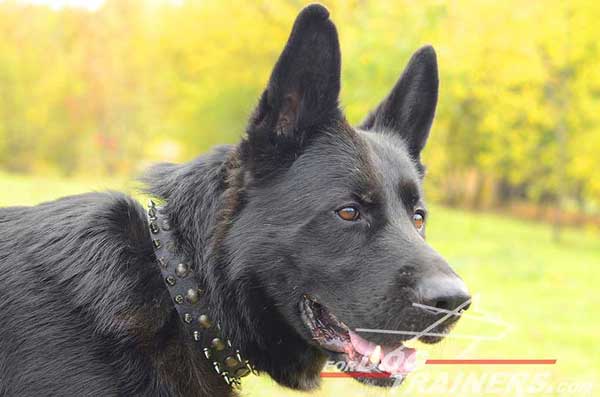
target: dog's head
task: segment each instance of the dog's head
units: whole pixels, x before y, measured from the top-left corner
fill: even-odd
[[[297,18],[288,42],[274,68],[268,84],[249,123],[247,134],[239,148],[243,187],[243,200],[222,242],[229,256],[228,280],[245,280],[245,288],[251,290],[253,302],[247,306],[262,305],[243,313],[259,328],[255,331],[265,349],[256,349],[248,342],[245,347],[259,367],[281,383],[296,388],[308,389],[317,385],[319,372],[328,357],[347,363],[346,370],[372,373],[388,372],[400,378],[409,370],[414,359],[414,350],[402,346],[403,341],[416,337],[425,342],[437,342],[458,317],[458,312],[468,306],[469,296],[463,283],[447,263],[424,239],[428,215],[422,189],[424,170],[419,156],[426,143],[436,106],[438,87],[436,57],[432,47],[424,47],[413,56],[401,77],[384,101],[356,128],[349,126],[338,106],[340,86],[340,51],[336,29],[324,7],[313,5],[304,9]],[[391,385],[395,378],[359,379],[365,382],[385,386]],[[369,332],[363,329],[396,331],[400,333]]]

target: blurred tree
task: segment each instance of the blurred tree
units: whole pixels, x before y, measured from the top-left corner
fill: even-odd
[[[245,121],[260,94],[303,1],[284,0],[247,3],[243,1],[108,0],[96,11],[73,8],[56,9],[14,0],[0,2],[0,167],[13,171],[77,173],[129,173],[137,170],[148,159],[187,159],[218,143],[235,142],[244,131]],[[399,75],[413,50],[429,42],[438,50],[441,78],[440,106],[425,156],[429,167],[428,190],[432,197],[457,205],[490,206],[519,201],[598,211],[600,204],[600,111],[599,3],[584,0],[535,2],[463,0],[388,1],[326,0],[339,29],[344,60],[342,101],[350,122],[357,123],[385,95]]]

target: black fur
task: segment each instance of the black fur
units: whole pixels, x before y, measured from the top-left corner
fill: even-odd
[[[302,11],[247,128],[247,137],[238,145],[221,147],[184,165],[166,164],[154,166],[144,177],[148,192],[162,200],[176,233],[178,245],[194,262],[198,277],[206,282],[212,318],[219,319],[225,332],[261,372],[267,373],[280,384],[305,391],[316,387],[327,353],[313,343],[299,315],[298,303],[305,292],[317,297],[351,328],[362,327],[419,330],[437,317],[414,308],[410,303],[426,299],[421,281],[439,276],[457,278],[448,265],[423,239],[424,233],[415,229],[411,216],[417,207],[424,209],[419,154],[427,139],[437,99],[437,70],[434,51],[427,47],[414,56],[402,78],[387,98],[358,130],[348,125],[337,105],[340,86],[340,56],[336,30],[325,8],[313,4]],[[35,207],[0,208],[0,396],[227,396],[231,393],[182,328],[155,263],[143,208],[133,199],[118,193],[93,193],[65,198]],[[339,219],[336,210],[349,204],[361,208],[361,221],[349,222]],[[390,336],[369,335],[376,343],[389,343]]]

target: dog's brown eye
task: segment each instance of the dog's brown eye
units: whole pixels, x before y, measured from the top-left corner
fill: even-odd
[[[355,221],[359,219],[360,215],[360,213],[358,209],[354,207],[345,207],[338,210],[337,211],[338,216],[342,219],[346,221]]]
[[[418,231],[420,231],[423,229],[425,222],[425,217],[423,211],[419,210],[417,210],[414,214],[413,216],[413,220],[414,224]]]

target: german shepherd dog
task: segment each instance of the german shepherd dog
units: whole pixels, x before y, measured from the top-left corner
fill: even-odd
[[[416,337],[425,342],[438,342],[467,307],[470,298],[463,282],[425,239],[427,213],[421,188],[425,171],[420,159],[434,116],[438,91],[437,57],[431,46],[418,50],[389,94],[358,127],[349,126],[339,106],[341,56],[336,29],[323,5],[310,5],[301,11],[239,144],[219,147],[185,164],[158,164],[142,177],[147,191],[158,203],[149,213],[133,198],[116,192],[80,194],[35,206],[0,208],[0,394],[4,396],[231,396],[236,394],[236,374],[226,376],[227,365],[244,365],[292,389],[309,390],[319,387],[320,373],[328,360],[343,364],[345,372],[362,367],[357,380],[388,388],[403,379],[414,360],[414,351],[401,343]],[[183,300],[168,289],[180,279],[169,275],[166,284],[152,225],[158,210],[170,229],[171,251],[188,260],[190,276],[200,287],[190,300],[200,305],[199,319],[176,308]],[[232,357],[210,359],[212,354],[226,348],[237,353]],[[196,321],[213,330],[189,332]],[[401,331],[397,333],[376,333],[367,329]],[[389,372],[390,377],[368,376]]]

